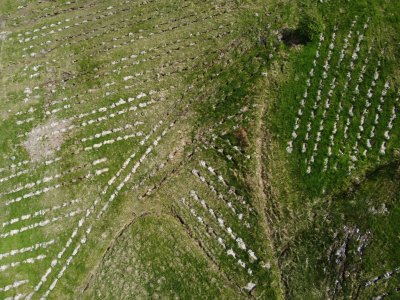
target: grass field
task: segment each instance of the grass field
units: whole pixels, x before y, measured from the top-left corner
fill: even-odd
[[[400,5],[395,1],[374,0],[269,1],[199,1],[195,0],[59,1],[0,0],[0,100],[2,104],[0,132],[0,299],[375,299],[400,297],[399,182],[399,55]]]

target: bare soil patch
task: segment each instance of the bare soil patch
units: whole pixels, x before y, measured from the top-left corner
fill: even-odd
[[[23,143],[30,156],[32,161],[37,162],[42,161],[53,156],[59,150],[65,139],[65,133],[63,129],[67,128],[70,124],[70,122],[65,122],[58,120],[51,119],[46,123],[38,126],[32,129],[32,130],[29,134],[27,140]]]

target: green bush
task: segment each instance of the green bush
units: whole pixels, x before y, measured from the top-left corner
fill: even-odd
[[[310,41],[312,41],[318,38],[321,32],[323,32],[324,27],[323,22],[320,16],[316,14],[307,13],[303,13],[299,21],[298,27],[298,31],[303,37],[304,38]]]

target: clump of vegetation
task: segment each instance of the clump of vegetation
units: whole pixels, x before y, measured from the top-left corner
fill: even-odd
[[[306,12],[307,13],[303,13],[296,28],[295,29],[287,28],[282,30],[282,39],[285,44],[291,46],[293,45],[306,44],[317,39],[323,30],[323,24],[322,20],[318,14]]]
[[[85,56],[79,61],[78,68],[79,66],[79,71],[84,74],[90,74],[94,73],[97,68],[99,64],[99,63],[94,60],[93,56],[87,55],[89,56]]]
[[[318,14],[314,13],[304,13],[301,17],[299,21],[298,27],[297,29],[300,35],[305,39],[309,41],[312,41],[316,40],[324,29],[323,23],[321,18]]]
[[[85,81],[88,87],[92,87],[96,85],[98,83],[95,79],[95,75],[96,73],[99,69],[101,64],[100,63],[93,55],[84,55],[83,57],[78,60],[78,66],[77,64],[79,75],[85,78],[84,83]]]

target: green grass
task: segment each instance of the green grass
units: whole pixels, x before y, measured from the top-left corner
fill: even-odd
[[[388,113],[396,97],[396,75],[397,61],[392,58],[391,53],[395,52],[397,46],[390,41],[397,38],[391,34],[397,25],[390,13],[390,4],[380,4],[378,0],[373,6],[368,6],[370,21],[369,28],[365,35],[365,40],[361,45],[361,50],[356,68],[353,73],[354,78],[349,87],[349,91],[344,98],[340,96],[341,90],[346,79],[347,68],[354,45],[350,44],[348,57],[344,59],[337,82],[338,86],[331,100],[331,106],[328,111],[319,152],[310,175],[306,173],[307,164],[303,161],[311,156],[313,144],[309,144],[306,154],[301,152],[301,143],[305,137],[307,119],[310,114],[310,108],[315,99],[323,63],[321,59],[316,68],[314,80],[308,92],[308,97],[298,133],[299,137],[294,143],[294,154],[287,157],[291,162],[293,175],[298,183],[298,188],[317,196],[324,191],[329,192],[339,189],[349,179],[347,167],[350,160],[348,153],[356,139],[357,126],[364,104],[364,96],[356,97],[353,122],[349,130],[349,138],[345,139],[342,133],[350,104],[353,90],[368,47],[373,47],[364,81],[360,86],[361,95],[365,94],[372,80],[375,64],[380,56],[383,63],[379,81],[374,90],[373,104],[364,126],[364,131],[369,133],[382,86],[386,80],[390,80],[391,85],[376,132],[376,141],[366,160],[360,154],[355,173],[361,176],[367,170],[377,166],[378,150],[382,140],[385,126],[389,117]],[[285,83],[279,91],[279,101],[274,103],[274,113],[271,117],[273,133],[282,142],[282,148],[286,147],[285,142],[290,140],[299,104],[306,87],[305,83],[314,58],[318,40],[316,39],[303,47],[300,53],[293,49],[283,49],[287,56],[287,66],[285,74],[291,74],[286,77]],[[367,3],[361,2],[348,4],[338,4],[344,8],[331,13],[326,12],[332,4],[323,5],[319,6],[319,13],[323,16],[325,24],[325,42],[321,51],[322,60],[326,55],[333,26],[338,26],[338,31],[330,69],[334,69],[343,40],[355,15],[359,16],[353,36],[360,30],[366,19],[361,12],[366,9]],[[342,100],[343,109],[338,126],[338,132],[328,172],[322,174],[323,164],[323,157],[327,155],[328,138],[334,124],[338,100]],[[310,134],[310,141],[315,140],[318,122],[321,118],[326,94],[332,75],[328,75],[322,95],[322,99]],[[383,157],[383,161],[390,161],[390,152],[398,146],[396,129],[393,129],[394,138],[390,143],[387,157]],[[375,28],[381,28],[382,34],[374,34]],[[365,148],[365,144],[360,144],[360,153]],[[386,51],[383,56],[379,53],[383,47]],[[339,150],[345,152],[344,156],[339,155]],[[331,168],[337,164],[337,171]],[[339,19],[341,22],[332,22]]]
[[[0,234],[58,217],[77,208],[83,209],[78,216],[63,219],[0,240],[0,254],[52,239],[55,243],[49,247],[0,259],[0,266],[42,254],[48,256],[41,262],[16,266],[0,273],[0,289],[18,280],[29,279],[28,283],[0,293],[0,299],[33,292],[32,299],[128,299],[133,298],[194,299],[325,299],[330,297],[367,299],[387,292],[395,298],[399,279],[398,274],[367,288],[364,282],[399,267],[398,216],[398,178],[399,118],[394,122],[386,156],[379,155],[379,149],[398,89],[398,58],[399,4],[392,1],[375,0],[349,1],[339,0],[290,2],[286,1],[150,1],[122,3],[110,0],[81,2],[54,1],[46,2],[24,1],[24,8],[17,9],[19,2],[2,1],[0,6],[5,22],[1,31],[11,32],[1,49],[2,110],[0,128],[0,193],[9,193],[0,197]],[[292,154],[285,152],[318,43],[317,33],[304,45],[288,46],[280,40],[282,31],[295,28],[310,15],[325,35],[315,73]],[[74,127],[66,131],[57,156],[63,159],[54,163],[32,162],[23,144],[29,132],[50,121],[61,122],[68,119]],[[352,147],[356,141],[365,95],[371,82],[378,59],[383,62],[359,147],[360,153],[366,149],[366,134],[371,130],[381,91],[387,79],[391,84],[373,140],[373,147],[365,158],[360,154],[352,174],[348,172]],[[301,153],[301,142],[307,131],[306,124],[312,109],[334,25],[338,27],[331,65],[310,132],[311,138],[306,153]],[[323,113],[323,106],[331,81],[336,76],[337,88],[332,96],[311,174],[307,174],[307,164]],[[355,37],[368,16],[370,20],[348,90],[342,95],[351,54],[356,44]],[[327,173],[321,171],[340,100],[343,109]],[[3,226],[3,223],[77,198],[80,204]],[[335,69],[343,41],[356,14],[359,18],[341,68]],[[352,94],[369,46],[373,47],[363,81],[359,83],[361,95],[351,102]],[[86,147],[139,131],[144,135],[85,151]],[[353,104],[355,114],[346,139],[343,134],[347,112]],[[348,250],[343,263],[335,261],[339,248],[346,241]],[[143,93],[148,96],[115,107],[111,104]],[[369,239],[361,257],[357,253],[361,236]],[[72,168],[72,172],[46,182],[41,181],[47,176],[56,176]],[[116,132],[109,132],[136,122],[143,124]],[[104,157],[108,160],[95,166],[89,164]],[[4,203],[19,196],[23,199],[10,205]],[[151,99],[160,100],[148,106],[139,106]],[[63,184],[52,191],[39,192],[57,184]],[[18,40],[37,35],[35,39],[22,43]],[[104,167],[108,171],[99,176],[93,174]],[[204,202],[189,196],[194,190]],[[23,91],[28,87],[34,91],[29,97]],[[349,233],[346,228],[356,228],[360,233]],[[40,183],[9,192],[32,182]],[[123,110],[134,105],[139,107],[135,111]],[[256,284],[250,292],[246,288],[250,283]],[[250,249],[258,257],[255,261],[250,254]],[[342,286],[335,290],[336,279]],[[201,160],[213,169],[201,166]],[[85,24],[73,24],[88,19]],[[202,177],[193,175],[195,169]]]
[[[348,171],[349,158],[348,153],[356,140],[357,127],[364,104],[364,97],[357,97],[354,105],[355,117],[349,129],[349,137],[345,139],[342,132],[352,96],[349,92],[342,98],[340,92],[346,77],[343,67],[337,74],[338,86],[331,100],[320,145],[321,149],[327,148],[339,100],[342,100],[343,110],[333,152],[344,151],[344,156],[333,156],[339,169],[322,173],[323,160],[326,151],[319,151],[311,174],[307,174],[305,159],[310,157],[312,150],[308,148],[306,153],[301,153],[301,143],[296,139],[293,153],[289,155],[285,149],[292,133],[294,123],[318,43],[316,39],[303,46],[288,47],[283,45],[280,49],[281,70],[276,74],[281,83],[275,92],[276,100],[270,101],[271,110],[267,115],[267,127],[272,136],[272,144],[266,147],[266,156],[271,160],[265,163],[270,176],[273,201],[269,206],[273,216],[273,230],[283,277],[286,284],[286,297],[296,299],[324,299],[333,297],[336,279],[341,282],[341,289],[336,291],[336,298],[366,299],[389,293],[394,300],[398,295],[395,290],[399,277],[395,275],[386,281],[381,281],[371,287],[363,287],[366,281],[393,269],[398,265],[397,253],[398,233],[397,226],[398,154],[398,129],[393,128],[386,156],[379,156],[379,148],[398,89],[398,63],[392,54],[398,51],[395,32],[399,25],[392,11],[399,4],[380,1],[360,1],[356,2],[329,1],[325,4],[311,6],[311,2],[304,5],[286,7],[280,23],[284,27],[295,28],[302,12],[318,13],[323,19],[326,40],[320,52],[323,59],[326,55],[333,26],[338,25],[336,49],[341,49],[341,41],[348,31],[351,21],[358,15],[358,31],[368,15],[372,18],[360,52],[359,62],[364,60],[369,45],[373,47],[364,80],[360,87],[361,94],[365,93],[371,83],[375,66],[380,57],[382,61],[381,75],[374,92],[371,108],[363,129],[369,133],[385,80],[389,80],[391,88],[387,95],[375,134],[375,143],[365,159],[360,155],[354,171],[349,176]],[[340,264],[335,261],[335,253],[346,239],[345,227],[359,229],[361,235],[368,235],[368,243],[360,260],[357,255],[358,240],[350,236],[347,256],[345,260],[345,278],[341,278]],[[315,80],[308,92],[309,96],[303,115],[309,115],[319,82]],[[323,109],[323,105],[328,88],[325,87],[311,132],[314,138]],[[297,134],[303,139],[306,131],[305,118]],[[322,72],[322,62],[316,67],[315,78],[319,77]],[[339,52],[333,52],[331,67],[335,65]],[[358,75],[353,76],[353,80],[348,90],[353,91]],[[365,140],[360,143],[360,152],[366,149]],[[360,71],[362,63],[355,67],[354,75]],[[333,75],[328,75],[324,86],[328,85]],[[386,206],[387,213],[376,213]],[[345,58],[342,65],[349,64],[349,58]],[[351,55],[355,43],[348,49]],[[384,54],[380,54],[381,48],[385,48]]]
[[[152,215],[141,217],[125,230],[116,242],[117,246],[107,253],[100,268],[99,273],[92,285],[87,297],[89,299],[139,298],[144,297],[213,299],[217,298],[224,299],[230,299],[237,296],[231,286],[220,275],[215,267],[210,264],[198,248],[191,244],[188,235],[179,224],[172,217]]]

